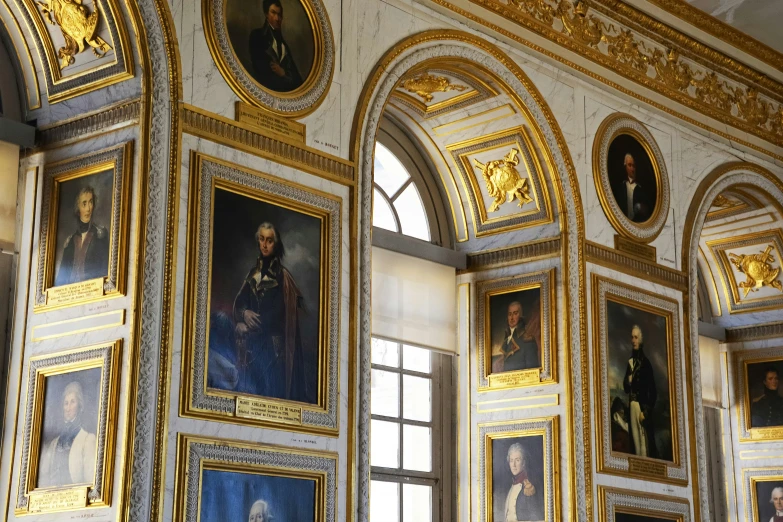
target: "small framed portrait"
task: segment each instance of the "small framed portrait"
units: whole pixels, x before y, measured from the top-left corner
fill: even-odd
[[[124,295],[127,269],[128,203],[130,195],[130,172],[132,144],[129,142],[118,147],[63,162],[46,166],[44,173],[40,237],[39,261],[35,310],[42,311]]]
[[[600,522],[690,522],[691,518],[689,501],[683,499],[647,493],[641,494],[637,491],[626,490],[607,487],[599,485],[599,503]]]
[[[541,521],[551,522],[557,520],[558,496],[556,489],[559,483],[555,478],[557,474],[557,416],[523,421],[479,424],[479,467],[481,471],[480,488],[481,507],[485,522],[504,522],[508,520],[516,520],[520,522]]]
[[[273,446],[264,446],[220,440],[203,439],[198,437],[180,434],[178,444],[178,477],[175,493],[176,502],[174,521],[222,522],[228,520],[259,522],[278,520],[325,522],[336,522],[336,494],[337,454]]]
[[[339,296],[341,239],[341,201],[336,197],[200,155],[194,156],[190,199],[192,207],[189,248],[191,264],[185,315],[188,319],[185,349],[188,363],[183,366],[186,397],[184,414],[262,425],[287,424],[303,431],[330,432],[338,429],[336,387],[339,332]]]
[[[598,129],[593,148],[593,165],[595,185],[605,214],[614,227],[621,235],[643,243],[649,243],[659,234],[667,218],[670,201],[669,183],[662,154],[651,133],[641,122],[627,114],[614,114],[606,119]]]
[[[740,420],[740,441],[783,440],[783,369],[783,352],[780,348],[737,352],[732,355],[735,363],[736,383],[735,388],[739,398]]]
[[[331,26],[322,0],[217,0],[203,4],[203,12],[208,44],[213,57],[226,80],[239,97],[248,103],[288,116],[301,116],[315,110],[328,91],[334,67],[334,46]]]
[[[121,340],[112,343],[92,346],[60,353],[31,358],[30,363],[25,423],[27,427],[22,446],[18,493],[16,503],[17,513],[36,513],[104,506],[110,505],[114,455],[118,378],[117,362],[121,346]]]
[[[478,325],[477,340],[479,375],[479,390],[513,388],[555,381],[555,359],[553,351],[555,344],[554,269],[547,271],[494,280],[482,281],[477,284],[478,298]]]
[[[745,495],[745,499],[749,500],[746,504],[746,520],[754,522],[775,522],[777,517],[783,517],[783,470],[767,468],[752,468],[743,470]]]
[[[680,337],[679,302],[603,278],[594,274],[592,279],[593,299],[593,327],[595,358],[598,426],[600,435],[598,467],[600,472],[638,477],[672,483],[686,483],[687,479],[684,439],[680,428],[683,424],[683,393],[680,349],[674,348]]]

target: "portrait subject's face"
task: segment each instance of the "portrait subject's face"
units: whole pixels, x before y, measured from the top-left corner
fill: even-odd
[[[626,156],[624,161],[625,169],[626,174],[629,180],[634,180],[636,176],[636,167],[634,157],[629,155]]]
[[[783,511],[783,490],[778,489],[776,488],[772,494],[771,501],[776,511]]]
[[[88,192],[80,194],[78,201],[78,207],[80,220],[84,223],[90,222],[92,214],[94,207],[94,197],[92,193]]]
[[[70,422],[74,420],[78,414],[80,405],[75,393],[69,393],[65,395],[63,402],[63,408],[64,418],[66,422]]]
[[[633,328],[631,335],[631,341],[634,351],[639,349],[642,341],[642,336],[641,331],[637,328]]]
[[[770,371],[766,373],[764,384],[767,389],[772,390],[777,390],[779,385],[779,378],[777,372]]]
[[[283,18],[282,8],[278,5],[272,4],[266,14],[266,19],[272,29],[276,30],[280,30],[282,24]]]
[[[275,232],[270,229],[262,229],[259,234],[258,240],[259,242],[259,249],[263,257],[267,257],[271,256],[274,252],[275,246]]]
[[[521,305],[512,303],[508,309],[508,324],[509,328],[515,328],[519,323],[521,316]]]
[[[522,453],[518,451],[513,451],[509,454],[508,459],[509,467],[512,475],[515,476],[522,472],[524,465],[524,459]]]
[[[264,516],[261,504],[254,504],[251,510],[249,515],[248,522],[264,522],[265,517]]]

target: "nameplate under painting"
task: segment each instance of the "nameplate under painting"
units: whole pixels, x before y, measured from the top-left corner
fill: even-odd
[[[251,106],[239,101],[236,104],[236,121],[252,126],[260,130],[264,134],[276,135],[291,140],[304,144],[306,140],[306,126],[293,120],[281,117],[264,109]]]

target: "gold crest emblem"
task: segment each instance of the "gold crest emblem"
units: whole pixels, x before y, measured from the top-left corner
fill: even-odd
[[[94,54],[100,58],[113,48],[99,36],[95,35],[96,28],[99,20],[99,11],[96,7],[94,12],[90,13],[87,7],[82,4],[82,0],[47,0],[43,2],[38,2],[41,7],[42,12],[51,24],[59,26],[65,41],[65,46],[58,49],[58,58],[60,58],[60,68],[63,69],[75,62],[75,55],[85,50],[85,43],[91,47]]]
[[[419,96],[427,103],[431,102],[433,98],[432,92],[447,92],[453,90],[461,92],[468,88],[465,86],[452,84],[447,77],[429,75],[431,74],[423,73],[415,77],[404,80],[401,86],[406,90]]]
[[[777,278],[782,268],[775,268],[770,264],[776,261],[771,253],[773,246],[769,244],[763,253],[746,255],[729,254],[730,261],[747,277],[746,281],[738,283],[738,287],[745,289],[744,296],[745,298],[750,291],[756,291],[764,286],[770,286],[783,292],[783,284]]]
[[[493,160],[483,164],[474,158],[474,164],[476,168],[480,169],[490,197],[494,200],[488,211],[493,213],[505,202],[512,202],[517,198],[519,207],[533,201],[529,194],[528,180],[521,177],[516,167],[519,163],[518,154],[518,149],[514,148],[501,160]]]

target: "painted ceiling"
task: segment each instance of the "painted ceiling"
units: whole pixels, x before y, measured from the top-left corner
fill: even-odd
[[[783,54],[783,33],[781,29],[783,22],[783,1],[779,0],[687,0],[691,5],[702,10]]]

